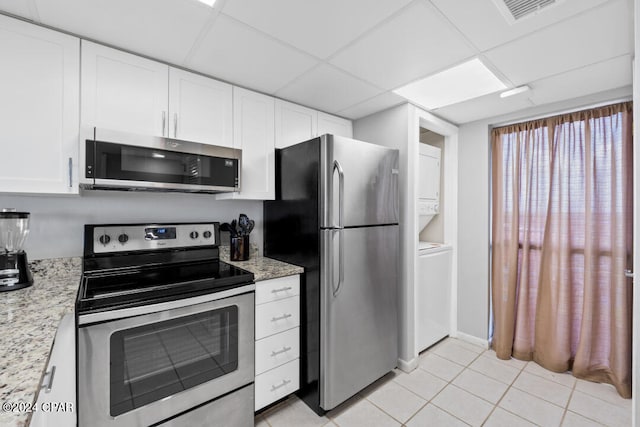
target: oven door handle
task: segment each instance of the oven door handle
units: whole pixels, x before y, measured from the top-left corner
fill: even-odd
[[[109,310],[101,312],[82,314],[78,315],[78,325],[80,326],[95,323],[108,321],[137,316],[163,311],[176,309],[219,300],[246,293],[255,291],[255,283],[245,285],[235,288],[203,295],[153,304],[121,309]]]

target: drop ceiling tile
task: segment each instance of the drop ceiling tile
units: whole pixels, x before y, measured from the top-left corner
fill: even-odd
[[[513,24],[509,23],[498,9],[493,0],[430,0],[466,37],[471,40],[476,47],[482,51],[492,48],[550,25],[603,3],[608,0],[569,0],[561,1],[544,9],[539,13],[522,19]]]
[[[318,61],[312,57],[267,36],[246,25],[224,15],[220,14],[186,66],[191,68],[240,85],[267,93],[273,93],[290,82],[296,77],[315,66]]]
[[[36,17],[33,16],[29,8],[28,0],[0,0],[0,11],[3,12],[30,20],[34,20]]]
[[[630,85],[632,84],[632,56],[627,55],[616,58],[534,82],[530,85],[532,89],[530,99],[538,105],[575,98]]]
[[[633,33],[632,12],[629,2],[625,1],[612,1],[603,6],[544,29],[530,35],[506,44],[485,53],[486,57],[515,85],[519,85],[615,57],[633,52],[632,32]]]
[[[473,55],[474,51],[460,34],[427,2],[415,2],[393,18],[337,54],[330,62],[356,76],[387,90],[394,89],[402,85],[456,64]]]
[[[335,68],[329,65],[322,64],[299,78],[289,85],[275,93],[282,98],[330,113],[336,113],[350,106],[373,97],[382,91]]]
[[[500,98],[499,93],[495,93],[471,100],[431,111],[431,112],[440,117],[456,124],[462,124],[486,118],[493,117],[509,113],[534,106],[525,94],[515,96],[507,98]]]
[[[96,0],[35,0],[42,23],[128,50],[177,64],[182,63],[213,11],[210,7],[196,1],[176,0],[112,0],[108,1]]]
[[[258,1],[252,0],[228,0],[223,9],[224,13],[233,17],[321,59],[326,58],[378,23],[406,5],[411,0],[352,0],[348,1],[336,0],[313,1],[285,0]]]
[[[338,112],[339,115],[353,120],[368,116],[369,115],[406,102],[406,100],[392,92],[386,92],[352,106]]]

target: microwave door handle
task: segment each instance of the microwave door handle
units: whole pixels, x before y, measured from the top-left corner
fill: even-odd
[[[166,111],[162,111],[162,134],[163,138],[165,136],[166,122]]]

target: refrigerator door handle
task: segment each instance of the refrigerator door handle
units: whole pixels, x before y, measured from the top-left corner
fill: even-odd
[[[334,160],[333,165],[333,171],[337,170],[339,182],[338,183],[339,187],[338,208],[338,224],[332,228],[339,233],[338,238],[339,240],[338,247],[338,283],[336,288],[334,285],[333,296],[336,298],[344,281],[344,235],[343,231],[344,227],[344,172],[339,160]]]
[[[342,167],[338,160],[334,160],[333,165],[333,171],[338,170],[339,185],[339,189],[338,224],[336,228],[341,229],[344,227],[344,172]]]
[[[339,251],[338,256],[338,260],[339,264],[338,269],[339,269],[338,274],[338,284],[336,288],[334,285],[333,292],[333,296],[337,297],[338,294],[344,281],[344,236],[343,227],[338,228],[333,230],[339,233],[338,237],[339,241],[338,246],[339,246],[338,251]]]

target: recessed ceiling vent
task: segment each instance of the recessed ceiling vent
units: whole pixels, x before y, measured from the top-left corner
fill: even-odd
[[[558,3],[563,0],[494,0],[494,2],[498,8],[508,21],[512,23],[531,15],[535,15],[545,8]]]

